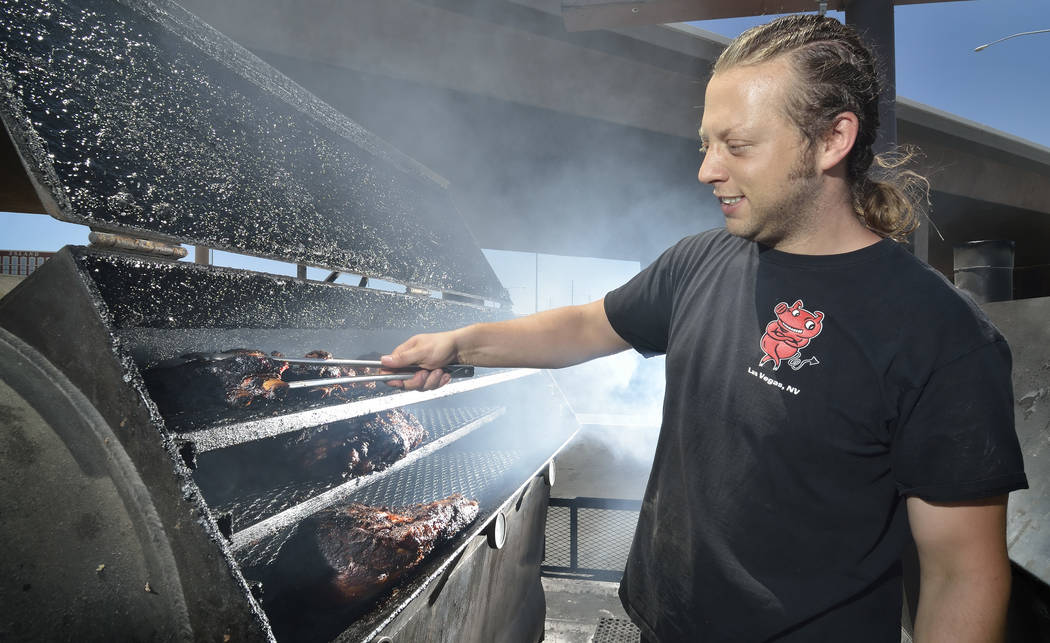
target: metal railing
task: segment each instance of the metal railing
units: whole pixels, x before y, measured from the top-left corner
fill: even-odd
[[[622,577],[641,506],[641,500],[578,497],[573,499],[553,498],[549,500],[542,575],[568,577],[591,580],[619,581]]]

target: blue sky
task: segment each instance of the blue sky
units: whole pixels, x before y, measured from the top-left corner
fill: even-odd
[[[1050,87],[1047,61],[1050,57],[1050,33],[1017,37],[994,45],[980,52],[974,52],[974,47],[1015,33],[1050,28],[1050,3],[1046,0],[970,0],[899,6],[895,8],[896,73],[897,94],[1050,148],[1050,119],[1045,118],[1050,101]],[[770,16],[695,22],[695,26],[732,38],[751,26],[768,21]],[[828,11],[828,15],[844,20],[844,13]]]
[[[974,53],[974,47],[1014,33],[1050,27],[1050,0],[972,0],[900,6],[896,8],[897,94],[1050,148],[1050,122],[1045,113],[1050,104],[1047,62],[1050,57],[1050,33],[1018,37]],[[534,256],[515,257],[496,251],[487,253],[515,300],[520,300],[517,312],[531,312],[537,303],[542,308],[594,299],[638,268],[619,261],[599,267],[594,261],[580,262],[573,269],[557,257],[541,256],[540,275],[578,273],[578,279],[534,289]],[[57,221],[46,216],[0,213],[0,249],[56,250],[67,244],[87,244],[87,228]],[[750,26],[770,20],[763,17],[697,22],[696,26],[732,38]],[[222,252],[219,262],[262,271],[294,274],[294,266],[247,258],[231,257]],[[325,273],[311,269],[310,278],[322,278]],[[828,13],[844,21],[841,11]]]

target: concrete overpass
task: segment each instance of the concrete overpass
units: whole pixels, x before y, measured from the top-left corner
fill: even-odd
[[[659,0],[633,5],[592,0],[529,0],[303,0],[292,4],[281,0],[183,0],[183,5],[352,118],[448,179],[465,219],[483,247],[649,261],[681,236],[721,224],[721,216],[708,188],[695,180],[699,160],[697,133],[704,87],[711,64],[728,40],[683,24],[649,24],[653,19],[718,17],[720,12],[815,10],[816,1],[687,2]],[[896,110],[897,141],[918,146],[926,153],[921,169],[933,183],[931,216],[941,234],[919,235],[915,251],[948,275],[952,271],[951,244],[979,238],[1011,238],[1017,241],[1017,296],[1050,295],[1050,272],[1043,257],[1050,241],[1050,150],[900,97]],[[42,212],[32,195],[11,182],[0,195],[0,209]],[[712,15],[683,14],[679,10],[703,5]],[[0,169],[13,160],[0,153]],[[841,8],[842,0],[831,0],[828,9]]]

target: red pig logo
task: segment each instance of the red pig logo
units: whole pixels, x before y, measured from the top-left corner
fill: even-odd
[[[804,309],[802,300],[798,300],[790,307],[784,302],[779,303],[773,308],[777,318],[768,324],[760,342],[764,355],[758,365],[763,366],[767,361],[772,361],[774,370],[779,369],[782,360],[788,360],[793,369],[797,370],[805,363],[818,364],[816,357],[804,362],[800,359],[800,351],[809,344],[811,340],[821,332],[824,315],[821,311],[811,312]]]

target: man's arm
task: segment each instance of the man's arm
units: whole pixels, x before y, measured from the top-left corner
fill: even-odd
[[[984,500],[959,503],[930,503],[916,497],[907,498],[908,516],[919,557],[920,573],[919,601],[915,623],[914,639],[916,643],[1002,643],[1005,633],[1005,623],[1011,576],[1005,536],[1007,495]]]
[[[381,358],[385,368],[397,368],[417,365],[424,368],[411,380],[390,384],[408,389],[433,389],[448,382],[448,376],[439,370],[441,366],[454,362],[483,366],[507,367],[560,368],[625,350],[630,346],[612,329],[605,312],[603,299],[588,304],[558,308],[515,319],[491,323],[481,323],[447,332],[414,336],[396,348],[390,355]]]

